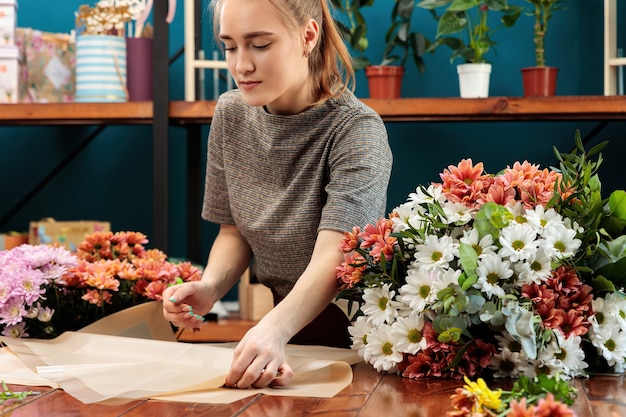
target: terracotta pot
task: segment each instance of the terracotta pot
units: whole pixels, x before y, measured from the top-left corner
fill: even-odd
[[[554,67],[529,67],[521,69],[522,75],[524,96],[526,97],[541,96],[539,97],[554,96],[556,93],[556,88],[558,68]]]
[[[383,99],[395,99],[401,97],[401,91],[402,81],[404,74],[404,68],[399,66],[367,66],[365,70],[368,81],[369,92],[370,98]]]

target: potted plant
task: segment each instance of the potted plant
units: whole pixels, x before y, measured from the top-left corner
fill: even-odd
[[[523,8],[519,6],[508,5],[507,0],[421,0],[417,6],[429,10],[438,22],[435,42],[429,47],[428,51],[433,51],[441,45],[446,45],[452,49],[451,62],[460,58],[464,62],[456,67],[459,77],[461,97],[466,98],[488,97],[491,64],[484,57],[495,43],[491,38],[492,34],[499,28],[490,28],[488,20],[491,12],[501,13],[501,27],[512,27],[520,16]],[[436,13],[438,9],[444,9],[441,14]]]
[[[369,45],[367,37],[367,25],[364,17],[361,12],[362,7],[370,7],[374,4],[374,0],[332,0],[331,2],[336,10],[338,10],[343,15],[347,22],[340,19],[335,19],[338,27],[353,53],[352,60],[352,64],[355,71],[360,70],[371,64],[365,53]]]
[[[425,70],[425,64],[422,57],[430,44],[422,33],[411,31],[411,19],[416,6],[414,0],[396,0],[391,13],[391,23],[385,34],[385,47],[380,64],[373,64],[364,53],[369,44],[367,37],[367,26],[365,20],[360,12],[361,7],[373,5],[373,0],[348,0],[343,4],[336,4],[336,7],[344,12],[348,18],[349,25],[344,25],[339,21],[339,25],[348,41],[351,48],[356,54],[353,58],[353,65],[356,70],[364,69],[367,77],[371,98],[379,98],[388,99],[400,97],[402,81],[406,63],[410,57],[422,74]]]
[[[548,28],[548,24],[552,16],[552,12],[560,9],[561,0],[525,0],[532,5],[527,14],[534,17],[533,36],[535,55],[535,66],[521,69],[522,75],[524,96],[554,96],[556,93],[556,87],[558,68],[554,67],[546,66],[545,53],[545,38]]]

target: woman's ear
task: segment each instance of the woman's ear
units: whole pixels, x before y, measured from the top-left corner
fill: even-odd
[[[304,28],[304,51],[306,55],[310,54],[315,47],[319,40],[319,36],[320,30],[319,26],[316,20],[310,19]]]

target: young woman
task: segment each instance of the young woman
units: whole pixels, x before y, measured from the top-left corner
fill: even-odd
[[[286,385],[294,374],[286,360],[285,347],[288,342],[348,347],[350,342],[347,316],[332,302],[337,292],[335,273],[343,258],[339,248],[344,232],[375,221],[385,214],[387,189],[392,162],[385,126],[378,115],[359,101],[347,86],[354,78],[349,54],[334,24],[327,0],[211,0],[216,37],[222,43],[228,68],[238,87],[219,97],[209,135],[205,194],[202,215],[205,220],[219,224],[220,230],[212,246],[202,280],[171,287],[164,292],[164,316],[178,327],[197,328],[204,314],[232,287],[251,264],[255,276],[272,290],[276,305],[238,344],[225,384],[231,387],[244,388]]]

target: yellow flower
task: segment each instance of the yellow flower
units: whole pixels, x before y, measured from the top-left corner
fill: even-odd
[[[475,396],[476,401],[475,405],[477,409],[474,411],[483,412],[483,407],[497,411],[501,409],[502,403],[501,398],[502,390],[493,391],[488,387],[486,383],[482,378],[478,378],[476,382],[470,381],[465,375],[464,380],[466,384],[464,388]]]

